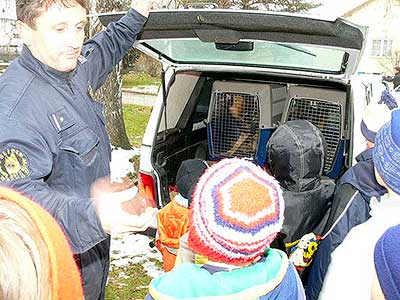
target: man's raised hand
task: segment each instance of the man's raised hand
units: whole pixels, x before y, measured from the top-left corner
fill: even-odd
[[[131,8],[135,9],[138,12],[142,15],[147,18],[151,9],[152,9],[153,5],[153,0],[132,0],[131,3]]]

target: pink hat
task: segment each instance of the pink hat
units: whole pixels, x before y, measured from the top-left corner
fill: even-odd
[[[277,181],[258,166],[246,160],[234,158],[222,160],[208,169],[201,177],[196,187],[191,206],[188,243],[189,247],[197,253],[206,256],[212,261],[238,265],[250,262],[265,252],[282,227],[283,221],[284,204],[281,189]]]

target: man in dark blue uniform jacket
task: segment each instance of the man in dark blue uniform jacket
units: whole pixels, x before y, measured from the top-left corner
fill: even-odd
[[[20,191],[41,205],[54,216],[67,236],[82,274],[86,300],[103,299],[109,264],[110,231],[119,225],[118,208],[105,218],[108,212],[97,215],[96,201],[91,200],[91,188],[96,180],[110,174],[111,151],[101,105],[92,98],[93,94],[102,84],[108,75],[132,45],[146,20],[151,5],[150,1],[131,2],[136,10],[132,9],[118,22],[110,24],[107,29],[84,43],[84,27],[87,22],[85,0],[17,0],[17,28],[24,43],[20,57],[14,61],[0,78],[0,183]],[[98,187],[94,194],[101,195],[103,187]]]

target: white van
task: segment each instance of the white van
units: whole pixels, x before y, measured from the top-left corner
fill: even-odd
[[[247,158],[262,166],[266,160],[266,145],[270,136],[276,127],[289,120],[306,119],[321,129],[327,144],[327,149],[324,174],[335,180],[352,164],[355,123],[358,129],[359,120],[354,121],[355,111],[361,112],[366,103],[365,95],[355,96],[349,77],[355,72],[365,44],[365,29],[341,19],[331,20],[322,20],[303,15],[294,15],[261,11],[211,10],[173,10],[152,12],[135,46],[145,53],[159,60],[163,66],[163,84],[154,107],[142,142],[140,164],[140,179],[148,197],[153,199],[160,208],[170,201],[170,192],[175,189],[175,176],[178,168],[183,160],[196,157],[211,160],[234,156]],[[232,104],[240,100],[243,117],[240,124],[232,122]],[[104,24],[121,15],[104,17]]]

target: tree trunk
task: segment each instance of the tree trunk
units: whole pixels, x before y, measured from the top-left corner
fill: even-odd
[[[106,81],[99,90],[96,91],[96,99],[104,104],[104,110],[106,121],[106,126],[110,139],[112,145],[126,149],[130,149],[131,145],[129,141],[126,133],[125,124],[123,119],[122,104],[122,93],[121,89],[122,83],[122,79],[120,70],[121,68],[121,64],[118,64],[116,68],[109,75]]]
[[[122,93],[121,89],[122,85],[121,68],[121,63],[116,66],[116,67],[109,75],[106,81],[101,88],[96,91],[95,98],[100,102],[104,104],[104,111],[106,122],[106,126],[110,139],[110,141],[113,146],[120,147],[124,149],[130,149],[131,145],[128,139],[123,118],[122,107]],[[107,12],[115,10],[121,10],[121,4],[116,1],[106,1],[90,1],[89,6],[90,13],[101,12]],[[92,18],[89,22],[89,35],[92,36],[102,29],[100,24],[97,18]]]

